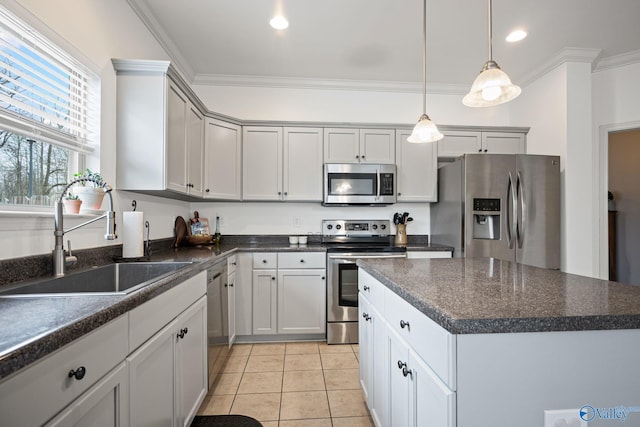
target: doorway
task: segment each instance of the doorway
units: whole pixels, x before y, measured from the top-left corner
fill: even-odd
[[[609,233],[609,254],[613,258],[610,262],[610,272],[612,279],[620,282],[640,285],[640,184],[640,129],[634,129],[612,132],[608,136],[608,190],[613,198],[609,203],[608,209]]]

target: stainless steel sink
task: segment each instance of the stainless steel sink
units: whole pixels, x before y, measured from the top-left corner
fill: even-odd
[[[51,278],[14,286],[0,288],[0,297],[21,297],[45,295],[51,296],[99,294],[104,295],[120,295],[130,293],[145,286],[151,282],[192,264],[188,262],[141,262],[139,263],[119,263],[98,267],[57,278]]]

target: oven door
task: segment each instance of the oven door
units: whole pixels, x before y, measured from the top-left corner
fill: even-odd
[[[327,263],[328,268],[327,305],[327,322],[335,322],[358,321],[358,268],[356,264],[357,259],[364,258],[406,258],[406,253],[387,254],[375,253],[329,253]]]

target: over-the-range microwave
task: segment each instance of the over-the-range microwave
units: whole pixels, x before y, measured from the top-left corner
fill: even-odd
[[[334,164],[326,163],[324,167],[324,194],[323,205],[388,205],[396,202],[396,164]]]

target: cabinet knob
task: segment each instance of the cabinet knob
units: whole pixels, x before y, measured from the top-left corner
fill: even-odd
[[[356,155],[355,158],[358,159],[361,157],[358,155]]]
[[[364,285],[363,288],[364,291],[369,291],[370,289],[370,287],[366,285]]]
[[[402,370],[403,376],[406,377],[409,375],[410,376],[412,376],[412,370],[405,367]]]
[[[210,189],[208,188],[204,191],[207,193],[211,192],[210,191]]]
[[[225,288],[229,286],[228,285],[226,282],[224,285]]]
[[[232,262],[231,264],[234,266],[238,265],[237,264],[237,262]]]
[[[362,155],[361,158],[363,161],[365,159],[365,155]]]
[[[482,152],[482,149],[478,149],[478,152]]]
[[[300,259],[300,263],[304,263],[306,261],[304,259]]]
[[[180,331],[177,335],[178,338],[183,339],[188,332],[188,328],[184,328],[180,330]]]
[[[363,317],[365,321],[369,321],[371,318],[370,314],[369,316],[368,313],[363,313],[362,317]]]
[[[321,280],[325,280],[325,276],[323,276],[322,275]]]
[[[399,191],[397,195],[400,196],[403,194],[400,192]]]
[[[235,284],[231,283],[230,282],[229,287],[233,287],[234,285]]]
[[[262,262],[264,263],[262,264],[266,264],[267,262],[267,261],[265,258]]]
[[[410,326],[409,322],[403,321],[405,320],[400,320],[400,326],[403,330],[406,326],[408,330],[410,327]]]
[[[401,360],[398,360],[397,364],[399,369],[401,369],[406,368],[407,364],[406,362],[402,362]]]
[[[271,280],[276,280],[276,278],[274,277],[272,277]]]
[[[70,370],[68,374],[69,379],[70,378],[74,378],[77,380],[82,380],[86,374],[86,369],[83,365],[75,370]]]
[[[485,154],[487,151],[488,153],[488,149],[484,149]]]
[[[287,196],[288,194],[288,192],[284,192],[284,195]]]
[[[280,195],[283,193],[279,191],[277,194]]]

